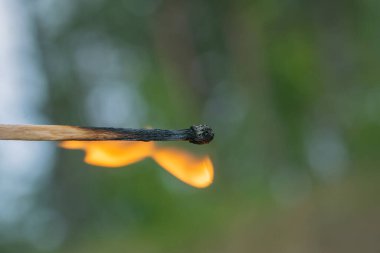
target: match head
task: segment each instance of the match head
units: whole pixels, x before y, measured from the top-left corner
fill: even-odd
[[[206,144],[212,141],[214,137],[214,135],[213,131],[209,126],[205,125],[194,125],[189,128],[192,130],[192,138],[188,141],[195,144]]]

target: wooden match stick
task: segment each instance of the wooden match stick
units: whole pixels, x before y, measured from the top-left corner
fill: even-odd
[[[188,141],[195,144],[205,144],[210,142],[214,136],[212,129],[206,125],[194,125],[187,129],[175,130],[151,129],[110,128],[104,127],[85,127],[61,125],[10,125],[0,124],[0,140],[13,140],[36,141],[60,141],[71,140],[88,141],[111,140],[142,141]]]

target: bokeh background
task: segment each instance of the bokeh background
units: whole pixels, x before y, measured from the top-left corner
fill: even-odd
[[[195,189],[180,182],[149,160],[118,169],[106,169],[82,163],[83,152],[58,149],[55,143],[0,141],[0,252],[265,252],[380,252],[380,72],[380,2],[375,0],[322,1],[274,0],[237,1],[215,0],[176,1],[172,0],[0,0],[0,123],[49,124],[67,124],[92,126],[182,128],[198,123],[206,123],[214,128],[217,137],[211,144],[203,146],[175,143],[170,144],[201,154],[211,154],[215,167],[215,182],[210,188]]]

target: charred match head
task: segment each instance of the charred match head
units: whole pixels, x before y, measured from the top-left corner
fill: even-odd
[[[192,138],[188,141],[195,144],[206,144],[212,141],[214,137],[214,135],[213,131],[209,126],[205,125],[194,125],[189,128],[192,130],[191,137]]]

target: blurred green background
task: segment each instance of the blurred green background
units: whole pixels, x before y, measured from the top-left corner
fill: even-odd
[[[29,152],[43,145],[48,145],[40,158],[51,162],[31,166],[30,172],[42,168],[30,194],[16,200],[18,204],[28,200],[29,208],[15,220],[4,216],[0,221],[0,252],[306,252],[380,252],[380,236],[380,130],[380,2],[373,0],[328,1],[266,0],[249,1],[99,0],[56,0],[22,1],[2,0],[2,13],[8,13],[9,27],[0,34],[2,42],[18,30],[27,31],[29,39],[15,38],[29,50],[15,50],[32,61],[25,68],[28,75],[20,81],[28,86],[28,96],[39,101],[34,109],[40,116],[32,118],[27,115],[11,122],[5,117],[0,117],[1,123],[41,123],[98,126],[130,127],[185,128],[193,124],[206,123],[215,129],[215,140],[207,146],[197,146],[185,143],[169,143],[199,154],[210,154],[215,166],[215,182],[210,188],[196,189],[186,185],[167,173],[150,159],[119,169],[105,169],[84,164],[82,152],[59,149],[51,144],[37,143],[16,145],[33,145]],[[29,104],[14,103],[22,111],[29,111]],[[23,89],[11,89],[7,96],[16,96]],[[9,141],[0,151],[0,158],[4,156]],[[19,157],[20,168],[29,164]],[[1,198],[10,196],[0,187]],[[32,83],[39,78],[41,85]],[[4,104],[2,111],[9,110]]]

